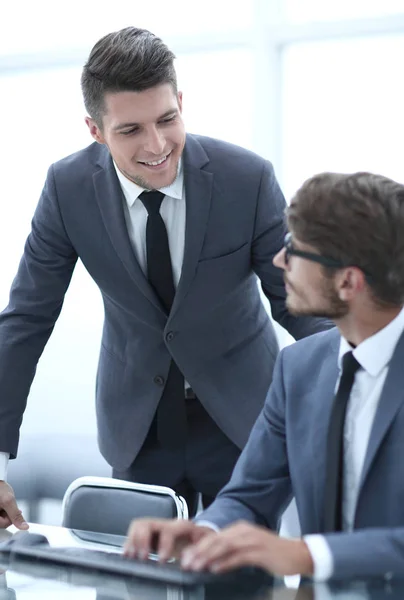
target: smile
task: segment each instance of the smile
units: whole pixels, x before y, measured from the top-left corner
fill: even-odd
[[[150,167],[156,167],[161,165],[166,162],[166,161],[169,157],[171,153],[170,151],[170,153],[155,161],[137,161],[140,162],[140,163]]]

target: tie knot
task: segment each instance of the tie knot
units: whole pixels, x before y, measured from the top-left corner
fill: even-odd
[[[342,360],[343,372],[344,375],[354,375],[361,366],[354,356],[352,351],[348,352],[344,355]]]
[[[159,213],[162,201],[165,195],[161,192],[157,190],[151,191],[145,191],[140,194],[139,198],[142,202],[147,210],[148,214],[154,214]]]

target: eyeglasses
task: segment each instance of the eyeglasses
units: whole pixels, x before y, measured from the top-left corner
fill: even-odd
[[[356,267],[363,272],[368,283],[372,284],[373,280],[372,276],[369,272],[358,265],[352,264],[347,264],[337,260],[314,253],[304,251],[294,248],[292,240],[292,235],[289,231],[284,238],[284,250],[285,248],[284,261],[286,265],[288,265],[290,256],[297,256],[310,261],[318,263],[326,267],[339,269],[351,266]]]
[[[342,268],[348,266],[332,258],[322,256],[318,254],[313,253],[299,250],[294,248],[292,240],[292,233],[287,233],[284,239],[284,245],[285,251],[284,260],[286,265],[288,265],[290,256],[297,256],[320,264],[327,267],[336,268]]]

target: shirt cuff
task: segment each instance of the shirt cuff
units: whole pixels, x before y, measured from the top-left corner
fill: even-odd
[[[303,539],[306,544],[313,559],[314,569],[313,580],[317,582],[323,582],[329,579],[332,575],[334,570],[333,557],[330,548],[323,535],[314,534],[304,536]]]
[[[9,458],[9,453],[1,452],[0,453],[0,480],[2,481],[6,481],[7,479],[7,473]]]
[[[220,531],[220,528],[215,524],[209,521],[199,520],[198,520],[194,522],[196,524],[194,525],[201,526],[210,528],[213,530],[217,533]]]

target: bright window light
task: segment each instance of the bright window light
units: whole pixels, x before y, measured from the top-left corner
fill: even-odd
[[[404,49],[404,36],[397,35],[295,44],[286,49],[283,60],[282,143],[282,183],[288,198],[304,180],[314,174],[325,170],[345,172],[369,170],[403,181],[402,156],[402,141],[404,137],[404,82],[401,74]]]

